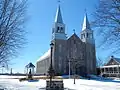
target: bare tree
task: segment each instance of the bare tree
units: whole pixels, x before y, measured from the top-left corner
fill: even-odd
[[[97,59],[97,67],[103,66],[104,64],[103,60],[102,59],[101,60],[99,56]]]
[[[101,47],[105,49],[103,50],[107,49],[111,49],[110,53],[111,51],[112,53],[110,54],[114,53],[118,53],[120,50],[120,0],[100,0],[99,3],[98,8],[97,6],[96,10],[93,15],[94,17],[94,21],[92,22],[92,26],[95,27],[96,27],[97,31],[99,34],[100,42],[99,40],[99,45],[96,47],[101,48]]]
[[[3,63],[6,67],[8,63],[8,61],[9,61],[11,57],[15,56],[18,51],[19,47],[20,49],[24,42],[25,33],[24,28],[25,19],[26,3],[28,1],[24,0],[0,0],[0,65],[3,65]]]

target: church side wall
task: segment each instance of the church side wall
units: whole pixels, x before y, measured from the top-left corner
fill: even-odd
[[[47,58],[37,62],[36,69],[36,74],[47,74],[50,63],[50,58],[49,57]]]
[[[54,63],[53,61],[54,65],[55,73],[58,74],[64,74],[65,70],[65,66],[66,52],[66,40],[60,40],[56,39],[58,40],[54,40],[55,48],[54,46],[53,55],[53,59]]]
[[[93,45],[86,43],[86,59],[87,73],[90,74],[96,74],[96,58],[95,49],[94,45]]]

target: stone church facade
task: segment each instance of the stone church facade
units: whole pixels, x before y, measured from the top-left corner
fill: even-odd
[[[72,74],[77,74],[81,75],[90,74],[96,74],[96,57],[95,46],[95,42],[93,34],[93,32],[90,27],[89,20],[88,22],[87,14],[85,14],[83,24],[82,30],[80,34],[80,38],[74,31],[74,34],[68,38],[67,37],[65,31],[65,25],[63,21],[61,12],[60,7],[60,5],[57,9],[57,11],[53,27],[52,28],[52,38],[51,42],[55,43],[54,44],[53,51],[53,57],[52,55],[53,61],[53,66],[56,74],[68,74],[70,72]],[[44,55],[39,58],[36,64],[36,73],[38,74],[42,74],[47,73],[50,63],[50,50],[47,51]]]

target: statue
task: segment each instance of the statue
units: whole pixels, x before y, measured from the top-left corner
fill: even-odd
[[[31,68],[28,75],[28,79],[32,80],[32,77]]]

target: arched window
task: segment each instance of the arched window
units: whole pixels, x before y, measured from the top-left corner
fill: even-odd
[[[57,32],[60,32],[61,31],[59,26],[58,28],[57,26]]]
[[[73,43],[76,44],[76,40],[73,40]]]
[[[61,27],[61,30],[63,30],[63,27]]]
[[[85,38],[85,34],[83,34],[83,38]]]
[[[59,30],[59,27],[57,27],[57,30]]]
[[[60,54],[62,50],[62,45],[60,43],[59,45],[59,50]]]
[[[87,38],[89,38],[89,34],[87,32]]]
[[[93,38],[93,34],[91,32],[90,36],[91,40]]]
[[[81,34],[81,39],[83,39],[83,34]]]

